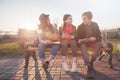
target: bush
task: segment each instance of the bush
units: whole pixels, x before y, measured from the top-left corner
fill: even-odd
[[[108,41],[111,42],[113,45],[113,54],[117,54],[120,53],[120,49],[119,48],[120,44],[119,39],[112,39]]]

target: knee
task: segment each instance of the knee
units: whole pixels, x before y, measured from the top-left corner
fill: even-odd
[[[38,47],[40,48],[45,46],[45,44],[43,43],[39,43]]]
[[[60,48],[60,45],[55,45],[56,48]]]
[[[87,45],[83,44],[80,44],[80,47],[85,47]]]
[[[85,44],[81,44],[80,47],[82,51],[84,49],[88,47],[85,45]]]
[[[61,44],[62,47],[67,47],[67,43],[63,42]]]
[[[60,46],[58,45],[53,45],[52,50],[55,51],[59,50]]]

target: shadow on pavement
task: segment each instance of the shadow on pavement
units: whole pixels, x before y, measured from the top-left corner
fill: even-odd
[[[96,71],[95,74],[95,76],[93,80],[117,80],[103,73]]]
[[[35,62],[35,80],[41,80],[41,77],[39,71],[38,62]],[[23,80],[31,80],[29,79],[30,75],[27,73],[29,72],[28,69],[24,69],[23,78]]]
[[[86,80],[86,78],[87,76],[82,74],[78,72],[68,72],[70,71],[66,72],[66,74],[70,76],[73,80]]]
[[[28,80],[28,69],[24,69],[23,78],[23,80]]]
[[[53,79],[49,71],[47,70],[45,70],[46,74],[46,76],[47,80],[53,80]]]
[[[96,70],[94,77],[92,78],[78,72],[66,72],[66,74],[70,76],[73,80],[117,80],[113,78],[100,72],[97,72]]]
[[[35,80],[41,80],[41,76],[39,72],[41,71],[39,71],[38,62],[35,62]]]

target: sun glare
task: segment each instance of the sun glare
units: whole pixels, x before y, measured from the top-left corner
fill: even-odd
[[[34,26],[25,26],[25,29],[30,30],[36,30],[38,28]]]

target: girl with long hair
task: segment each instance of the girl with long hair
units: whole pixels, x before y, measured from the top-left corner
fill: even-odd
[[[64,70],[64,71],[68,71],[69,69],[67,63],[67,54],[66,56],[67,52],[68,46],[70,46],[72,51],[73,56],[72,67],[71,72],[76,72],[77,68],[77,50],[76,35],[76,28],[72,23],[72,16],[69,14],[65,14],[63,18],[63,20],[64,24],[63,24],[62,28],[61,32],[62,31],[61,37],[62,41],[61,42],[62,54],[62,58],[63,62],[62,60],[62,66]]]

